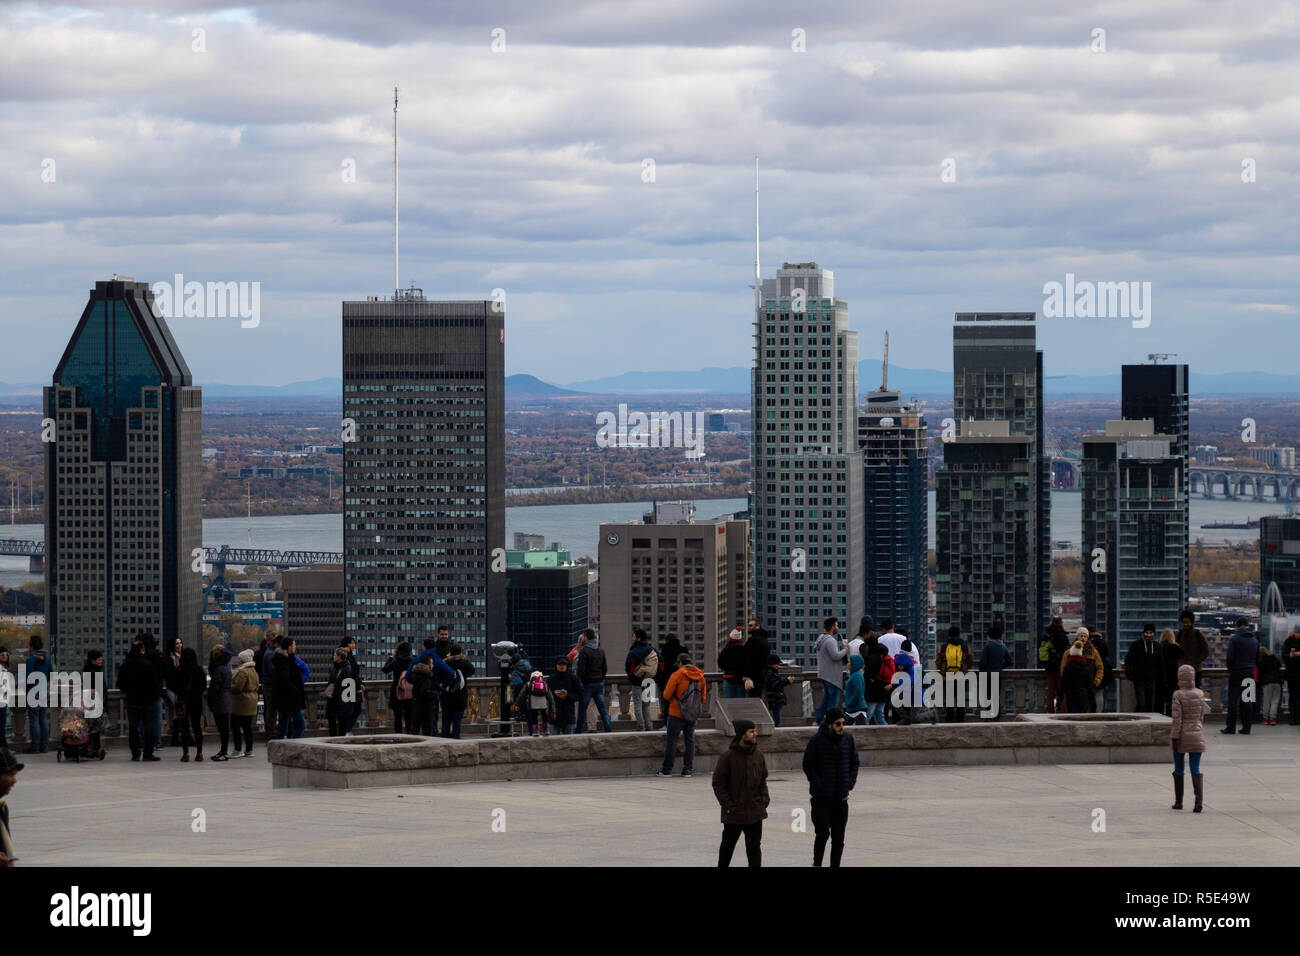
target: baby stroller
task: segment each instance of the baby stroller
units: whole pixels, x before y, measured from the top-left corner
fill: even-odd
[[[79,762],[83,759],[104,759],[105,751],[101,749],[93,752],[90,746],[90,728],[82,708],[66,709],[61,716],[59,728],[61,744],[56,753],[56,761],[69,760]]]

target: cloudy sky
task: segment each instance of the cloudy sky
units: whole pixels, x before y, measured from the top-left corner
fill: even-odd
[[[171,324],[198,382],[275,383],[340,375],[340,300],[392,293],[392,85],[401,86],[401,279],[440,299],[507,294],[507,369],[561,383],[637,370],[750,364],[753,155],[760,154],[764,274],[784,260],[813,260],[833,270],[865,357],[878,355],[882,331],[890,330],[891,359],[904,367],[950,368],[953,311],[1044,309],[1043,284],[1063,280],[1152,283],[1151,325],[1136,329],[1127,318],[1040,318],[1048,374],[1109,372],[1152,351],[1175,352],[1198,371],[1295,370],[1300,236],[1300,4],[1293,2],[987,2],[687,0],[432,3],[311,0],[222,9],[197,0],[147,3],[0,4],[0,216],[2,381],[47,381],[94,281],[116,272],[140,279],[260,282],[261,324],[242,329],[237,319],[179,318]]]

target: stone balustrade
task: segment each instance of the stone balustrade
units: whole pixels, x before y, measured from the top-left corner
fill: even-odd
[[[1005,670],[1001,683],[1003,702],[1000,709],[1004,718],[1047,711],[1047,684],[1044,670]],[[477,677],[468,680],[469,702],[461,730],[464,737],[488,736],[492,728],[488,721],[499,717],[499,678]],[[782,727],[808,726],[821,698],[821,686],[815,672],[784,667],[783,672],[798,679],[787,689],[782,718]],[[353,730],[355,734],[383,733],[392,731],[392,717],[388,704],[388,682],[365,684],[363,713]],[[636,731],[633,694],[641,689],[628,679],[620,676],[606,680],[606,702],[615,731]],[[109,690],[105,704],[103,740],[105,748],[124,744],[128,732],[125,701],[119,691]],[[306,736],[326,735],[325,701],[321,695],[325,683],[307,684]],[[1108,711],[1131,712],[1134,700],[1131,683],[1123,679],[1122,667],[1108,692]],[[1205,669],[1203,687],[1211,693],[1212,713],[1221,713],[1227,673],[1225,669]],[[10,707],[9,745],[18,750],[26,745],[27,729],[25,709]],[[710,702],[721,694],[721,674],[705,674]],[[51,740],[58,741],[59,708],[51,709]],[[205,733],[209,738],[216,733],[215,722],[205,712]],[[713,728],[712,718],[702,718],[700,730]],[[657,695],[650,710],[661,719]]]

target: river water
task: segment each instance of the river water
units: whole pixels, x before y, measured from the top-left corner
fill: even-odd
[[[543,534],[548,544],[556,541],[579,557],[585,555],[598,556],[599,524],[639,521],[652,504],[647,502],[506,507],[506,546],[511,545],[514,532]],[[342,516],[338,514],[253,517],[251,523],[253,547],[286,550],[342,551]],[[1200,530],[1200,523],[1238,521],[1286,511],[1283,504],[1193,498],[1191,539],[1203,538],[1207,546],[1220,546],[1226,541],[1258,540],[1258,529]],[[1069,492],[1052,492],[1052,531],[1054,540],[1071,542],[1076,550],[1081,546],[1081,494]],[[244,517],[204,519],[204,546],[245,547],[249,542],[249,521]],[[41,576],[27,571],[27,558],[0,557],[0,584],[9,588]],[[704,519],[744,509],[745,499],[696,500],[698,518]],[[43,540],[43,525],[0,526],[0,537]],[[930,495],[929,545],[934,546],[934,494]]]

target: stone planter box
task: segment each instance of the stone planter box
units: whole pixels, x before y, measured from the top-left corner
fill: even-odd
[[[548,737],[453,740],[403,735],[379,735],[271,741],[267,748],[275,787],[358,788],[483,781],[647,775],[655,772],[662,763],[664,736],[661,731]],[[1163,763],[1169,760],[1169,718],[1150,714],[1034,715],[1010,721],[972,721],[950,724],[851,728],[863,767],[1121,763]],[[799,770],[811,727],[778,728],[759,742],[771,771]],[[711,729],[696,732],[695,773],[711,773],[715,757],[726,749],[731,738]],[[681,769],[679,741],[675,771]]]

